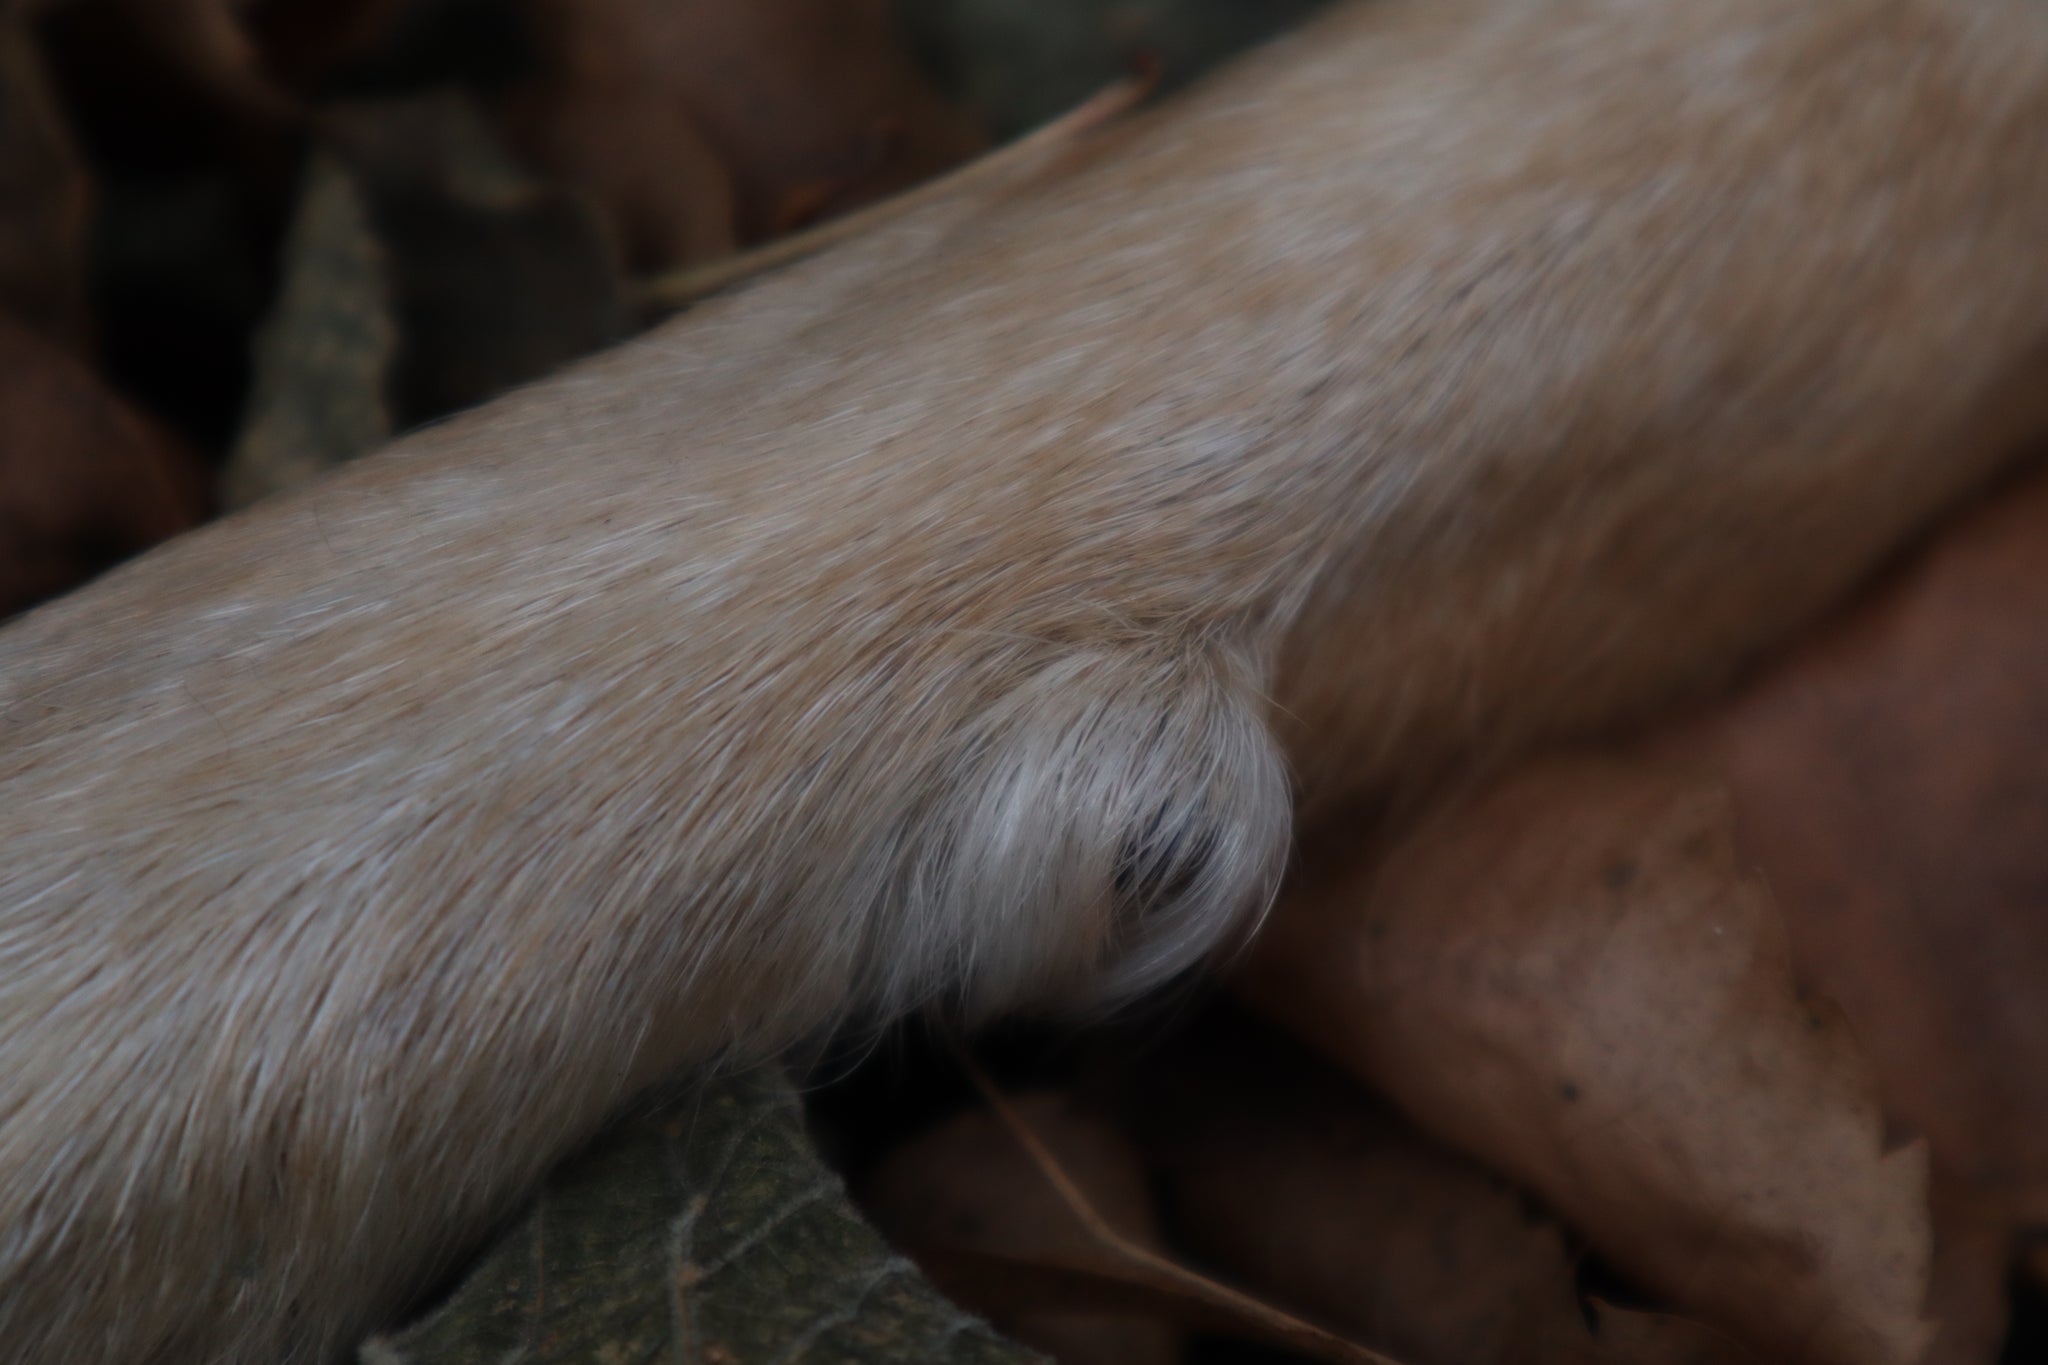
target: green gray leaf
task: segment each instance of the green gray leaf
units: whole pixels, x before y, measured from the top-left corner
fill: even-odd
[[[897,1365],[1022,1365],[1038,1359],[944,1299],[860,1217],[838,1178],[814,1155],[795,1095],[780,1079],[755,1075],[721,1079],[657,1114],[632,1122],[556,1173],[520,1223],[485,1254],[449,1300],[415,1325],[364,1345],[360,1365]]]
[[[398,339],[387,286],[386,253],[374,234],[363,198],[349,172],[330,154],[316,152],[309,160],[298,210],[284,247],[284,277],[277,301],[256,338],[252,389],[243,424],[223,477],[223,501],[234,508],[301,483],[388,440],[392,424],[384,389]]]

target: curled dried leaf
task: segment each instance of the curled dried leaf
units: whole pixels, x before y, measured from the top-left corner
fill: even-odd
[[[1545,764],[1438,814],[1378,857],[1299,889],[1279,911],[1253,955],[1242,987],[1262,1011],[1387,1092],[1421,1124],[1536,1190],[1629,1275],[1774,1357],[1822,1365],[1908,1364],[1924,1350],[1930,1330],[1921,1317],[1930,1253],[1923,1149],[1886,1150],[1873,1077],[1832,1010],[1796,999],[1784,933],[1763,887],[1738,867],[1726,803],[1710,783],[1643,764],[1588,760]]]

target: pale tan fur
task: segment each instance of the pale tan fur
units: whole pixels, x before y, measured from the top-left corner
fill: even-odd
[[[1729,668],[1828,603],[1930,515],[1991,475],[2012,438],[2048,418],[2048,4],[2025,0],[1392,0],[1347,9],[1002,189],[938,204],[294,495],[197,533],[0,632],[0,1348],[21,1362],[319,1361],[383,1320],[637,1089],[728,1047],[756,1056],[833,1022],[939,1003],[977,1014],[1143,987],[1229,940],[1272,892],[1294,804],[1403,793],[1454,765],[1628,718]]]

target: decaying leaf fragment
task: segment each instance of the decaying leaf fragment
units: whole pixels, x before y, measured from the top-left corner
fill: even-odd
[[[1620,1267],[1688,1313],[1728,1329],[1773,1359],[1822,1365],[1909,1365],[1931,1332],[1922,1318],[1930,1255],[1924,1148],[1886,1150],[1874,1080],[1833,1010],[1796,999],[1785,935],[1763,886],[1738,867],[1728,805],[1716,787],[1687,772],[1592,758],[1540,765],[1477,797],[1442,810],[1374,860],[1300,889],[1275,915],[1245,971],[1242,988],[1261,1010],[1388,1094],[1419,1123],[1533,1189]]]

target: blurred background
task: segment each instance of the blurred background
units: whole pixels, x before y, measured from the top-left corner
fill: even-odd
[[[16,0],[0,9],[0,615],[22,608],[205,516],[291,484],[402,431],[532,378],[645,325],[636,285],[882,199],[1059,113],[1147,61],[1172,85],[1306,13],[1306,0],[462,0]]]

